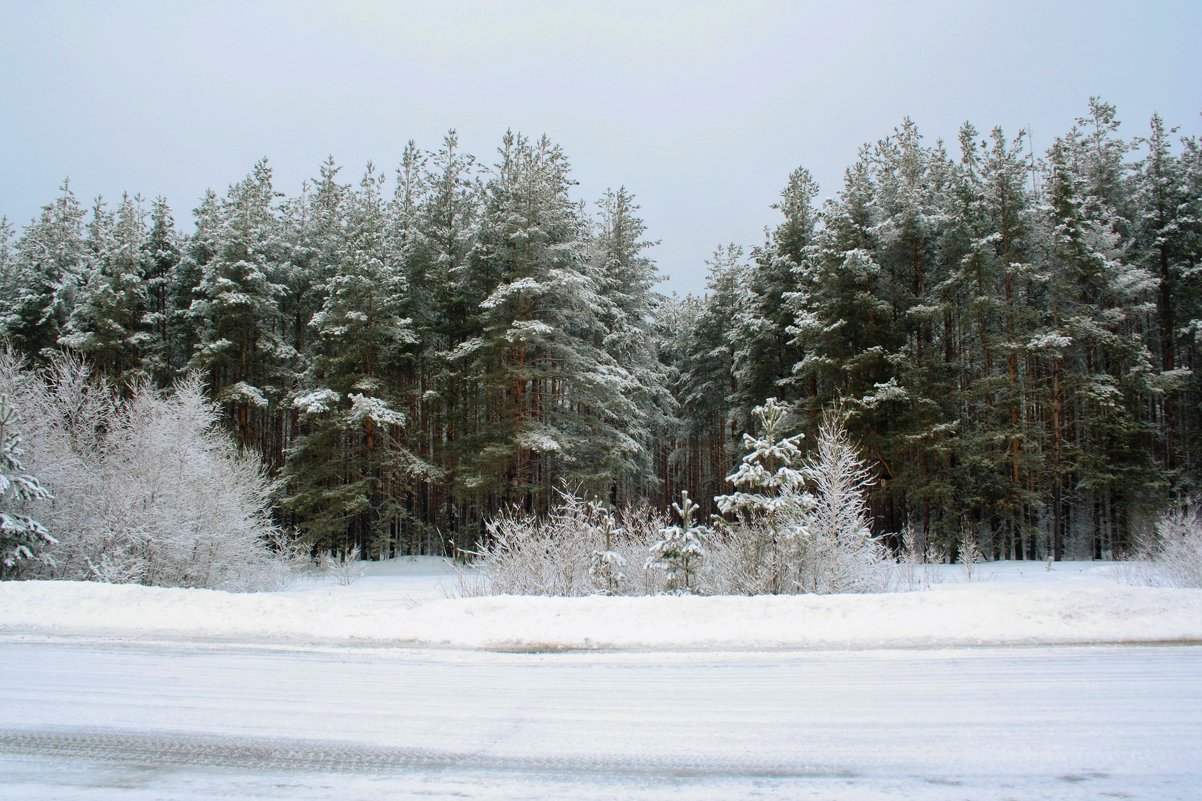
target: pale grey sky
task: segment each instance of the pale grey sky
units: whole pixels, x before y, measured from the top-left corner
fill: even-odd
[[[639,197],[667,290],[698,293],[704,287],[705,260],[719,242],[756,245],[777,215],[770,208],[794,166],[809,167],[829,197],[861,144],[884,137],[908,114],[928,138],[952,141],[966,118],[985,131],[1000,124],[1011,134],[1028,125],[1043,149],[1098,95],[1117,105],[1127,136],[1143,131],[1154,110],[1192,135],[1202,131],[1202,0],[1125,2],[932,1],[864,2],[541,2],[444,0],[437,2],[174,2],[0,0],[0,213],[24,226],[67,176],[84,203],[101,194],[115,202],[124,190],[167,197],[183,227],[206,187],[222,191],[267,155],[281,190],[293,195],[328,154],[342,164],[346,181],[356,180],[369,159],[391,174],[408,139],[434,149],[448,128],[458,128],[464,147],[488,164],[505,129],[547,135],[562,146],[573,163],[580,197],[592,201],[608,186],[624,185]]]

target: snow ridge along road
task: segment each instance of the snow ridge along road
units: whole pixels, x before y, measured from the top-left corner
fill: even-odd
[[[505,650],[622,649],[806,649],[947,647],[977,645],[1042,645],[1120,643],[1202,643],[1202,590],[1126,586],[1116,581],[1114,563],[1060,563],[1051,571],[1041,563],[994,563],[977,566],[974,580],[967,581],[958,566],[928,566],[933,581],[928,591],[839,596],[566,598],[524,597],[447,598],[456,588],[455,576],[442,560],[387,563],[375,569],[425,572],[369,575],[349,587],[306,581],[284,592],[248,594],[78,582],[0,582],[0,633],[192,641],[351,645],[424,645]]]

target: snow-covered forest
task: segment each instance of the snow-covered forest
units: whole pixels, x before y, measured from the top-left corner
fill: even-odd
[[[867,464],[865,520],[884,545],[951,559],[970,546],[989,558],[1104,558],[1129,552],[1159,511],[1196,491],[1202,478],[1199,355],[1202,332],[1202,144],[1157,118],[1136,134],[1120,128],[1115,108],[1095,98],[1082,118],[1041,154],[1020,131],[963,129],[956,145],[927,141],[909,119],[861,153],[827,203],[804,168],[786,176],[763,242],[722,245],[715,251],[704,297],[665,297],[635,196],[622,187],[593,200],[577,198],[568,157],[555,143],[508,132],[489,160],[462,152],[453,131],[432,151],[410,143],[396,168],[349,178],[331,158],[295,197],[278,192],[266,159],[223,193],[206,193],[185,225],[165,201],[130,196],[85,207],[67,184],[27,227],[0,222],[0,334],[24,367],[6,366],[9,388],[48,368],[67,381],[64,358],[86,366],[105,399],[77,386],[77,398],[118,409],[89,431],[60,432],[59,448],[84,436],[112,439],[114,457],[92,472],[88,497],[113,499],[105,514],[128,516],[120,466],[154,471],[147,444],[164,449],[174,427],[205,457],[200,473],[224,464],[235,491],[218,497],[211,476],[194,478],[207,494],[188,521],[222,513],[259,538],[295,528],[311,548],[378,557],[472,549],[502,513],[548,516],[564,490],[612,509],[697,504],[697,521],[721,510],[737,525],[744,436],[765,437],[762,409],[774,397],[783,411],[768,447],[794,434],[799,464],[821,443],[843,435]],[[21,498],[33,523],[40,493],[69,493],[69,481],[45,473]],[[212,440],[207,400],[242,455]],[[13,425],[47,419],[43,410],[16,408]],[[592,566],[600,583],[618,581],[613,560]],[[131,435],[144,411],[158,429],[145,440]],[[256,518],[255,498],[270,498],[273,520]],[[157,570],[184,570],[187,554],[164,559]],[[819,432],[832,413],[843,422],[839,432]]]

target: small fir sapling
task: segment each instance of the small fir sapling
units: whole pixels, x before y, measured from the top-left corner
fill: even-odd
[[[699,507],[688,496],[687,491],[682,491],[680,503],[673,503],[672,507],[680,519],[680,524],[661,528],[661,538],[651,546],[646,566],[663,571],[667,577],[667,590],[678,593],[694,593],[698,591],[697,578],[706,554],[703,542],[709,530],[693,521]]]

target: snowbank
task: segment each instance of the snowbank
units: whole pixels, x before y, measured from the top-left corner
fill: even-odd
[[[586,648],[758,649],[779,648],[892,648],[997,645],[1168,642],[1202,642],[1202,591],[1123,586],[1105,574],[1111,567],[1069,563],[1048,571],[1038,562],[980,565],[971,581],[949,568],[935,573],[929,590],[883,595],[757,597],[534,598],[528,597],[447,598],[456,585],[452,572],[435,561],[374,566],[371,574],[344,588],[329,581],[308,582],[285,592],[252,594],[69,582],[12,582],[0,584],[0,634],[80,637],[228,641],[259,644],[418,645],[531,651]]]

